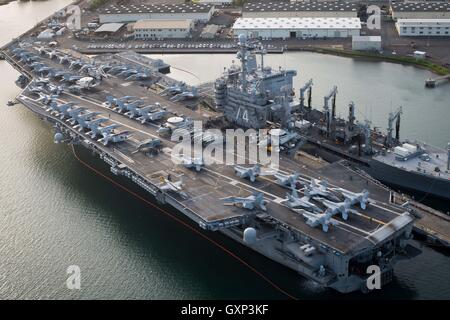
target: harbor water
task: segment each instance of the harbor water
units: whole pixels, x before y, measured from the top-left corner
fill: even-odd
[[[75,159],[70,148],[63,144],[54,145],[52,128],[20,105],[7,108],[6,103],[21,91],[14,83],[19,74],[4,61],[0,61],[0,72],[2,83],[0,91],[0,162],[0,299],[176,299],[267,298],[282,299],[286,297],[245,266],[201,237],[96,175]],[[450,91],[444,86],[429,91],[423,88],[423,82],[429,72],[411,67],[378,62],[360,61],[337,57],[306,53],[291,53],[283,55],[271,55],[266,60],[268,65],[292,68],[299,71],[295,88],[310,78],[314,78],[314,100],[316,105],[321,104],[321,98],[334,83],[339,87],[338,103],[340,114],[345,115],[345,105],[352,99],[360,109],[361,117],[366,116],[379,126],[386,127],[386,113],[401,104],[405,112],[402,124],[402,135],[421,139],[442,147],[450,137],[448,109],[450,102]],[[286,269],[220,235],[213,237],[285,290],[300,299],[368,299],[375,298],[432,299],[450,299],[450,257],[442,251],[434,250],[418,242],[424,253],[411,261],[402,261],[396,265],[394,281],[381,291],[366,295],[358,294],[343,295],[328,289],[324,289]],[[0,42],[4,44],[28,29],[51,12],[68,4],[71,0],[51,0],[35,2],[13,2],[0,8]],[[214,79],[233,59],[233,55],[166,55],[162,58],[171,64],[174,77],[193,84]],[[80,266],[81,273],[81,290],[69,290],[66,285],[67,268],[72,265]]]

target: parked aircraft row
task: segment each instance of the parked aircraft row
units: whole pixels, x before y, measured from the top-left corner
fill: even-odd
[[[124,114],[130,118],[135,119],[143,124],[150,122],[155,122],[160,120],[166,117],[169,113],[166,108],[157,103],[150,105],[145,105],[144,100],[131,96],[126,96],[118,98],[111,96],[107,96],[107,101],[103,104],[107,107],[112,109],[113,111]]]

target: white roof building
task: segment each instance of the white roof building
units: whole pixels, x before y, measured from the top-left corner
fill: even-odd
[[[450,19],[398,19],[396,23],[396,28],[400,36],[450,36]]]
[[[190,32],[193,26],[193,20],[189,19],[182,20],[141,20],[134,23],[133,27],[134,35],[136,39],[154,39],[177,38],[185,38],[190,36]]]
[[[233,30],[236,36],[240,34],[244,34],[248,36],[259,37],[264,39],[279,38],[294,38],[327,37],[327,38],[356,36],[360,34],[361,24],[359,18],[238,18],[233,26]]]
[[[353,36],[352,39],[352,50],[363,51],[380,51],[382,48],[382,41],[381,36]]]
[[[97,33],[114,33],[118,31],[124,24],[122,23],[106,23],[97,28],[94,32]]]
[[[358,8],[357,3],[346,1],[328,1],[318,2],[314,1],[308,2],[294,2],[294,3],[279,1],[268,1],[263,2],[247,2],[244,6],[242,12],[242,18],[285,17],[357,17]]]
[[[159,19],[170,20],[191,19],[195,21],[200,21],[205,22],[209,21],[214,11],[214,6],[209,4],[193,3],[165,4],[117,4],[111,5],[98,9],[99,19],[100,23],[117,22],[134,22],[140,20]]]

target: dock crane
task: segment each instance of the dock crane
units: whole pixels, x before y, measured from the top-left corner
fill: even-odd
[[[395,138],[396,141],[399,141],[400,137],[399,138],[400,130],[400,123],[402,111],[402,107],[399,107],[396,112],[391,112],[389,113],[388,124],[386,142],[386,146],[391,147],[393,144],[393,138],[392,134],[394,129],[393,126],[394,121],[396,121],[395,130],[396,131]]]
[[[301,88],[300,89],[300,108],[303,109],[304,109],[305,105],[304,102],[305,98],[304,96],[306,91],[308,92],[308,96],[307,105],[308,109],[311,109],[312,91],[313,79],[311,79]]]
[[[332,121],[335,119],[336,103],[336,96],[338,92],[337,90],[337,86],[336,85],[332,87],[332,88],[328,95],[324,96],[324,105],[323,109],[326,119],[326,134],[328,138],[330,134]],[[331,111],[330,113],[329,102],[331,98],[332,100],[332,106]]]

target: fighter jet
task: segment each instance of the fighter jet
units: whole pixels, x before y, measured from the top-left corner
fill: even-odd
[[[352,206],[353,205],[359,203],[361,209],[365,210],[369,201],[369,192],[366,190],[364,190],[360,193],[356,193],[340,188],[336,188],[332,190],[334,190],[338,192],[344,196],[344,198],[349,200]]]
[[[119,102],[119,107],[120,111],[119,112],[123,111],[123,107],[128,111],[124,113],[130,118],[133,118],[136,113],[137,115],[139,107],[144,103],[142,100],[136,100],[136,101],[129,103],[124,103],[123,106]]]
[[[40,69],[41,68],[47,66],[44,63],[40,62],[34,62],[30,64],[29,63],[30,68],[34,71],[36,71]]]
[[[93,120],[92,119],[96,116],[100,114],[101,113],[95,112],[86,112],[88,113],[81,114],[79,113],[72,118],[75,120],[69,119],[69,121],[72,125],[76,125],[73,127],[80,132],[84,131],[84,129],[89,129],[95,125],[99,125],[99,124],[104,122],[108,120],[107,119],[101,118]]]
[[[113,68],[111,65],[107,64],[108,65],[101,65],[98,67],[99,71],[100,71],[104,74],[106,75],[107,72]]]
[[[87,134],[91,136],[92,139],[99,135],[104,136],[113,132],[113,130],[117,128],[121,126],[118,124],[113,124],[103,127],[102,127],[98,124],[94,125],[90,123],[89,124],[88,126],[90,130]]]
[[[26,63],[27,62],[38,60],[39,57],[32,53],[26,51],[19,54],[18,53],[18,57],[20,57],[19,61],[22,62]]]
[[[65,70],[56,70],[54,69],[49,72],[48,77],[56,79],[57,78],[61,78],[66,74],[70,74],[68,75],[72,74],[70,73]]]
[[[255,182],[256,178],[260,175],[261,171],[261,166],[257,163],[254,167],[248,168],[240,166],[234,166],[235,173],[238,177],[242,178],[246,178],[250,180],[251,182]]]
[[[263,194],[260,192],[255,192],[255,193],[247,197],[233,197],[235,196],[224,198],[224,205],[232,205],[244,208],[245,209],[252,210],[256,208],[258,208],[264,211],[268,210],[267,209],[265,205],[267,203],[264,199]]]
[[[316,198],[319,202],[320,200],[322,204],[326,206],[333,216],[334,215],[340,213],[343,220],[347,220],[348,218],[348,213],[351,206],[351,202],[347,199],[343,202],[333,202],[323,198]]]
[[[144,114],[148,113],[155,108],[153,107],[155,106],[148,105],[150,106],[131,108],[128,112],[124,113],[131,118],[143,116]]]
[[[37,102],[42,102],[43,104],[48,105],[58,98],[58,95],[48,95],[43,93],[39,93],[39,97],[40,96],[36,101]]]
[[[275,182],[281,186],[292,189],[296,189],[296,185],[298,181],[299,173],[295,172],[293,174],[289,175],[284,174],[280,172],[277,173],[276,174],[275,172],[274,177],[278,180]]]
[[[198,97],[198,92],[197,88],[194,87],[190,90],[184,91],[170,98],[170,100],[175,102],[189,99],[193,99],[197,97]]]
[[[113,97],[115,96],[108,96],[106,97],[107,101],[105,103],[106,106],[109,107],[117,107],[119,103],[128,103],[138,98],[134,97],[135,96],[126,96],[119,98]]]
[[[84,65],[84,62],[80,59],[75,59],[77,60],[72,60],[69,65],[69,69],[73,70],[78,67],[80,67]]]
[[[319,180],[312,178],[310,184],[306,186],[304,193],[307,196],[315,198],[316,197],[322,197],[327,198],[334,201],[339,201],[339,198],[332,193],[327,187],[328,183],[327,182],[323,180]]]
[[[94,69],[95,67],[96,66],[90,63],[87,63],[83,65],[82,66],[79,71],[81,72],[88,71],[90,70],[88,69]]]
[[[51,111],[51,113],[56,115],[60,117],[62,120],[67,114],[68,110],[74,106],[76,104],[72,102],[61,104],[59,105],[55,102],[51,104],[49,109],[46,111]]]
[[[324,232],[328,232],[330,224],[331,225],[337,225],[336,221],[331,220],[333,215],[332,214],[329,210],[327,210],[323,213],[315,214],[302,209],[296,209],[295,211],[303,216],[306,220],[306,224],[314,228],[322,225],[322,229]]]
[[[128,67],[123,65],[119,65],[119,66],[112,67],[108,72],[110,74],[116,74],[129,69],[128,68]]]
[[[36,69],[35,68],[35,72],[41,75],[48,74],[53,68],[46,66],[42,66],[40,67]]]
[[[35,61],[37,62],[32,62],[27,65],[31,68],[31,69],[35,71],[36,70],[40,68],[41,67],[45,66],[45,64],[41,62]]]
[[[67,74],[64,74],[62,79],[61,82],[65,82],[74,83],[83,78],[82,76],[77,75],[73,75],[69,73],[65,73]]]
[[[186,91],[187,87],[185,83],[183,82],[181,82],[170,86],[163,90],[160,94],[163,96],[171,94],[172,95],[178,94],[183,92]]]
[[[153,155],[159,153],[159,152],[162,147],[162,141],[159,139],[156,138],[152,139],[148,139],[143,141],[138,145],[137,149],[132,152],[132,154],[134,154],[138,152],[142,152],[146,154],[151,154]]]
[[[203,158],[199,157],[198,158],[194,158],[187,156],[182,156],[181,159],[181,164],[185,167],[189,169],[194,169],[198,172],[200,172],[202,169],[204,165],[204,163]]]
[[[56,57],[57,57],[57,53],[56,50],[51,50],[53,51],[47,51],[46,53],[51,60]]]
[[[60,64],[64,64],[69,62],[71,61],[71,57],[69,55],[65,54],[65,55],[58,56],[59,62]]]
[[[81,123],[84,119],[81,118],[85,116],[80,113],[86,109],[78,107],[76,108],[70,109],[68,112],[68,117],[70,118],[65,121],[69,123],[72,125],[72,126],[78,123]]]
[[[50,83],[47,86],[47,91],[51,93],[52,94],[56,95],[60,95],[63,91],[63,86],[57,86]]]
[[[137,71],[139,70],[133,69],[127,69],[125,70],[124,70],[118,73],[117,76],[126,78],[132,75],[134,75],[140,72]]]
[[[34,85],[34,83],[28,86],[28,91],[35,94],[40,95],[38,94],[42,92],[46,90],[45,89],[43,86]]]
[[[174,182],[167,178],[161,176],[160,181],[161,179],[161,183],[159,186],[160,190],[165,191],[173,192],[177,194],[178,194],[184,198],[187,198],[187,194],[183,191],[183,182],[181,177],[179,181]]]
[[[296,190],[294,188],[291,193],[287,193],[287,196],[284,202],[291,209],[300,207],[304,209],[311,210],[315,212],[321,212],[322,210],[317,206],[314,203],[310,202],[310,197],[306,196],[299,198]]]
[[[140,100],[136,100],[130,103],[126,103],[119,101],[118,100],[117,107],[113,109],[115,110],[115,111],[120,113],[140,107],[140,106],[145,103],[143,101],[139,99]]]
[[[21,53],[25,51],[24,49],[15,47],[16,48],[13,48],[9,51],[13,54],[11,55],[15,57],[17,56]]]
[[[163,119],[168,113],[165,109],[162,109],[151,112],[149,112],[145,113],[136,119],[139,121],[143,124],[147,122],[148,121],[157,121]]]
[[[140,81],[146,80],[150,78],[150,76],[149,74],[140,72],[140,73],[133,74],[127,77],[125,80],[129,80]]]
[[[124,132],[116,133],[117,134],[111,133],[105,133],[103,137],[97,140],[99,142],[106,146],[111,142],[112,143],[118,143],[126,140],[131,136],[131,132],[129,131],[122,131]]]

